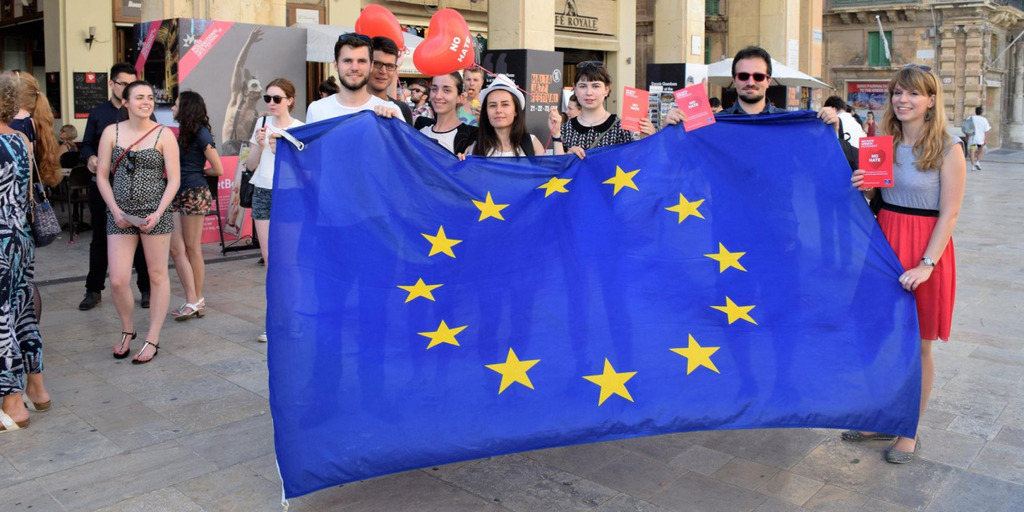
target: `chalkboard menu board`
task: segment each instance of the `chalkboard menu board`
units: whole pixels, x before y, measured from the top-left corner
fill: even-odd
[[[47,72],[46,75],[45,94],[52,110],[54,118],[62,118],[61,109],[60,76],[60,72]]]
[[[107,73],[103,72],[91,72],[81,73],[75,72],[73,76],[74,119],[86,119],[92,108],[108,100]]]

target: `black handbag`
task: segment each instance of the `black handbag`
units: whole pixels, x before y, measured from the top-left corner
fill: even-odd
[[[35,197],[35,184],[34,177],[37,165],[34,154],[31,158],[29,193],[29,218],[33,239],[37,248],[48,245],[58,238],[62,230],[54,212],[45,194],[45,190],[40,190],[42,201],[38,203]]]
[[[239,193],[239,205],[245,208],[252,208],[252,203],[255,186],[250,182],[255,172],[247,170],[242,171]]]

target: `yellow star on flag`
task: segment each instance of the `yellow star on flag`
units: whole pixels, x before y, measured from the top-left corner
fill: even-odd
[[[703,347],[699,345],[692,335],[689,335],[689,343],[687,348],[672,348],[671,351],[680,355],[687,359],[687,376],[699,367],[703,366],[717,373],[721,374],[709,357],[721,347]]]
[[[728,315],[728,322],[730,325],[740,318],[756,325],[758,324],[749,316],[749,312],[755,307],[754,305],[746,306],[738,306],[728,297],[726,297],[726,306],[711,306],[712,308],[723,312]]]
[[[429,349],[439,344],[446,343],[459,346],[455,336],[469,326],[464,325],[460,327],[449,328],[443,320],[442,320],[437,330],[432,332],[419,332],[418,334],[428,338],[431,340],[427,347]]]
[[[583,378],[601,387],[599,402],[599,407],[608,398],[613,394],[618,395],[632,402],[633,400],[625,386],[626,382],[636,375],[637,372],[628,372],[616,373],[609,361],[605,357],[603,373],[596,375],[584,376]]]
[[[634,170],[629,172],[625,172],[618,166],[616,166],[616,172],[615,176],[603,182],[603,184],[610,184],[614,185],[613,197],[624,187],[628,187],[638,191],[639,190],[633,181],[633,177],[638,173],[640,169]]]
[[[443,253],[455,259],[455,256],[452,247],[462,242],[462,240],[451,239],[447,238],[444,232],[443,226],[440,226],[436,236],[432,236],[425,233],[421,233],[432,245],[428,257],[439,253]]]
[[[679,204],[665,209],[679,214],[678,223],[680,223],[690,215],[703,219],[705,217],[699,212],[698,207],[704,202],[704,198],[693,202],[688,201],[681,192],[679,195]]]
[[[496,204],[494,203],[490,192],[488,190],[485,201],[472,200],[475,205],[481,212],[478,220],[482,221],[490,217],[496,218],[503,221],[505,220],[501,214],[500,211],[510,205],[506,204]]]
[[[421,277],[414,285],[405,286],[401,285],[396,286],[410,293],[404,302],[407,303],[419,297],[427,298],[432,301],[435,300],[432,294],[432,290],[442,286],[442,284],[430,285],[425,284]]]
[[[520,360],[510,347],[506,361],[507,362],[485,365],[486,367],[502,375],[501,381],[498,394],[500,394],[513,383],[519,383],[532,390],[534,388],[526,372],[541,360]]]
[[[746,270],[739,262],[739,258],[745,255],[745,252],[729,252],[722,243],[719,243],[719,252],[717,253],[705,254],[703,255],[719,262],[720,269],[720,273],[731,267],[746,272]]]
[[[545,190],[545,198],[555,192],[566,193],[569,191],[564,187],[573,179],[567,179],[552,177],[549,181],[536,188]]]

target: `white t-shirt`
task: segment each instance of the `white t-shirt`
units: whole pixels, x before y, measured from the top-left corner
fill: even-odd
[[[517,155],[515,150],[502,152],[503,151],[497,151],[493,149],[491,151],[486,157],[506,157],[527,156],[521,153],[522,149],[517,147],[516,149],[520,151]],[[467,148],[466,153],[468,155],[472,154],[475,147],[475,141]],[[538,139],[532,134],[530,134],[531,143],[535,143]]]
[[[272,189],[275,169],[275,155],[271,150],[269,143],[263,146],[259,163],[250,182],[255,186],[266,189]],[[283,128],[275,126],[276,117],[266,116],[266,122],[267,136],[273,133],[278,133],[305,124],[297,119],[293,119],[290,125]],[[261,127],[258,120],[250,140],[251,148],[254,150],[258,148],[257,139],[256,135]],[[282,142],[282,139],[277,142]]]
[[[838,115],[843,132],[849,135],[849,143],[855,148],[859,148],[859,139],[862,137],[866,137],[867,135],[863,128],[849,112],[840,112]]]
[[[971,145],[984,145],[986,140],[985,133],[992,128],[986,118],[978,115],[972,115],[971,118],[973,121],[975,132],[973,136],[971,136],[969,143]]]
[[[445,132],[437,132],[433,131],[434,125],[423,127],[420,132],[439,143],[439,144],[450,152],[454,154],[454,142],[458,127]]]
[[[394,116],[400,119],[405,120],[397,105],[392,102],[383,100],[375,96],[371,95],[369,100],[363,104],[355,107],[345,106],[339,103],[335,94],[311,103],[307,108],[306,119],[306,123],[312,123],[323,120],[347,115],[367,110],[373,110],[377,106],[385,106],[394,110]]]

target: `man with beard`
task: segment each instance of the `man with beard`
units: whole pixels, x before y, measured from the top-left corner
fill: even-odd
[[[399,49],[395,42],[385,36],[375,36],[371,41],[373,53],[372,58],[372,69],[367,86],[368,91],[373,95],[390,102],[399,107],[406,122],[412,125],[413,119],[412,111],[405,102],[388,96],[388,92],[397,75],[397,61],[399,54]]]
[[[341,36],[335,46],[335,68],[340,79],[341,88],[338,93],[316,101],[307,106],[306,122],[310,123],[367,110],[372,110],[382,117],[402,116],[397,105],[373,95],[368,91],[366,86],[370,78],[370,72],[373,64],[370,39],[364,35],[351,33]]]
[[[738,51],[732,62],[733,85],[737,93],[737,101],[729,108],[723,110],[715,115],[749,115],[783,113],[787,110],[771,105],[765,96],[771,81],[772,66],[770,54],[762,47],[750,46]],[[819,111],[818,116],[827,124],[832,125],[838,132],[839,120],[838,113],[834,108],[825,106]],[[665,124],[672,125],[685,121],[685,117],[679,109],[673,107],[666,116]]]

